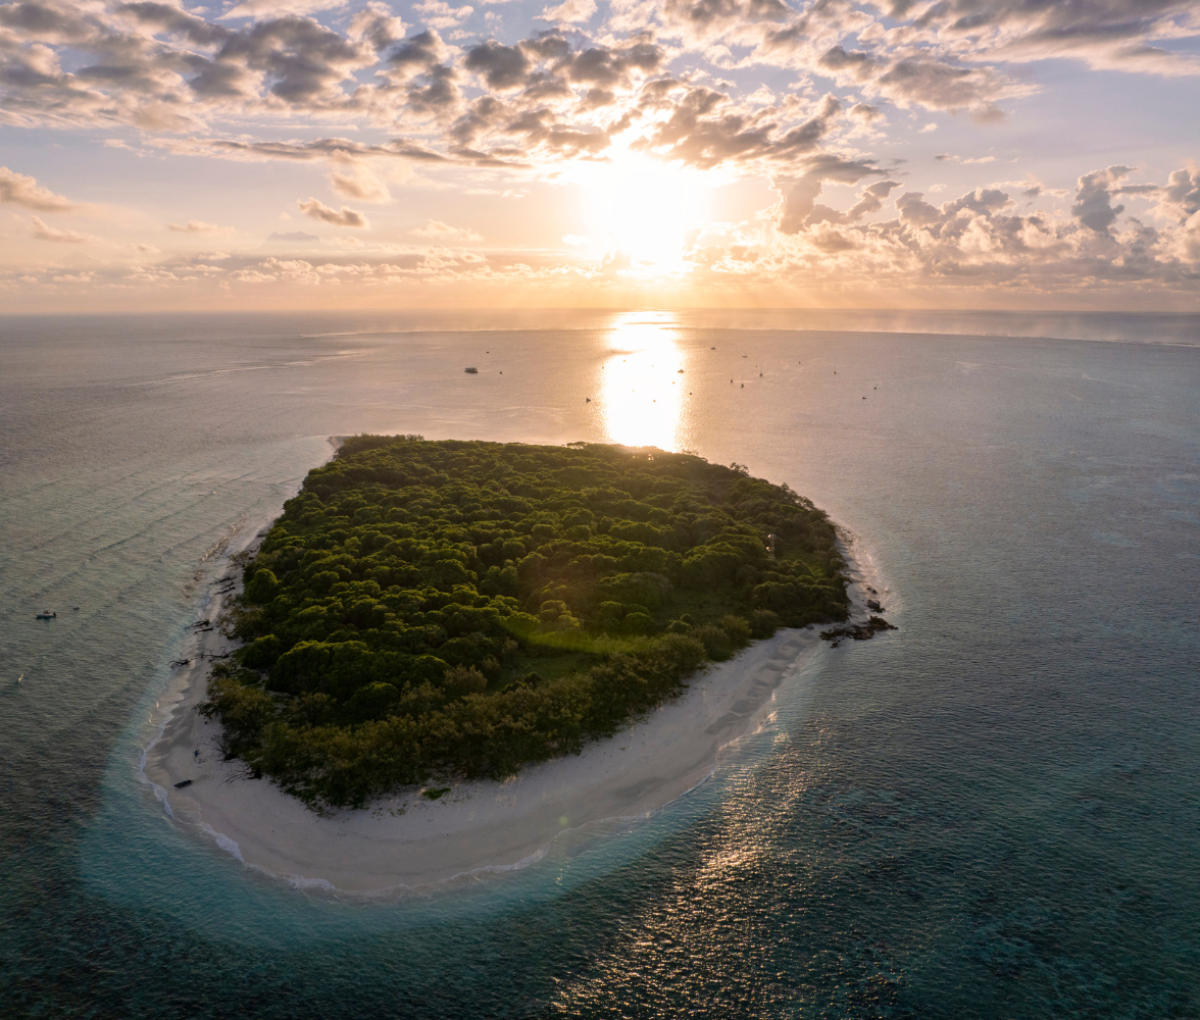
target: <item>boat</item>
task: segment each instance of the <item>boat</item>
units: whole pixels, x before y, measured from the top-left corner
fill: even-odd
[[[478,369],[475,367],[466,367],[463,371],[467,374],[478,374]]]
[[[58,613],[45,610],[35,615],[38,620],[47,620],[56,619]]]

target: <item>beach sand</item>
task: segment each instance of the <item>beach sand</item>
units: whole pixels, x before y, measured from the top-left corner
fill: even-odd
[[[363,809],[316,814],[266,779],[253,779],[239,761],[223,762],[219,748],[220,724],[204,720],[194,709],[204,698],[210,656],[229,651],[231,644],[216,630],[197,633],[185,655],[193,664],[178,674],[159,706],[167,714],[159,736],[147,748],[143,773],[177,823],[190,827],[249,866],[300,885],[316,885],[356,894],[425,887],[461,876],[520,866],[539,858],[559,835],[600,821],[642,817],[683,795],[713,773],[723,748],[770,717],[775,689],[790,681],[821,645],[817,626],[799,630],[783,630],[693,677],[684,693],[609,738],[590,743],[580,754],[529,766],[509,780],[460,782],[435,801],[422,796],[420,788],[406,788]],[[865,583],[862,561],[852,561],[854,616],[864,618]],[[219,615],[221,597],[214,595],[206,611],[213,621]],[[173,784],[193,781],[180,790]]]

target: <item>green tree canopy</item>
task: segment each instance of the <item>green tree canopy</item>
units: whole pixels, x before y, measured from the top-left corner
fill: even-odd
[[[360,435],[346,442],[331,462],[312,471],[244,569],[244,589],[227,622],[242,643],[233,663],[214,668],[204,712],[222,719],[227,749],[310,803],[353,804],[430,776],[501,777],[530,762],[574,751],[677,692],[704,660],[726,658],[752,637],[765,637],[779,627],[845,620],[848,604],[834,529],[823,512],[790,490],[687,454],[592,444],[553,447]]]

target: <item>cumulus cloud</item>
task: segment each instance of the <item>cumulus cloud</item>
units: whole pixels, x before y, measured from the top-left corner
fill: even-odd
[[[883,117],[883,113],[878,107],[863,103],[856,103],[849,111],[850,116],[861,120],[868,123],[875,121]]]
[[[505,46],[493,40],[489,40],[468,50],[464,62],[465,68],[480,74],[488,86],[495,89],[505,89],[523,85],[530,66],[530,60],[520,46]]]
[[[336,226],[352,228],[368,228],[369,224],[367,220],[361,213],[344,206],[339,211],[325,205],[315,198],[298,202],[299,209],[310,217]]]
[[[172,5],[151,0],[115,5],[69,3],[64,0],[30,0],[0,6],[0,122],[18,125],[91,126],[120,122],[150,131],[186,129],[215,114],[352,108],[355,99],[344,87],[356,72],[377,63],[377,53],[364,41],[354,41],[312,19],[292,13],[254,19],[244,26],[232,27]]]
[[[886,180],[869,185],[861,191],[857,201],[846,213],[846,221],[855,222],[866,216],[879,212],[883,207],[883,203],[893,190],[901,186],[897,181]]]
[[[395,43],[404,38],[406,27],[402,19],[393,14],[391,8],[379,0],[369,0],[351,19],[348,35],[353,42],[368,42],[377,53],[382,53]]]
[[[39,185],[34,177],[14,172],[7,167],[0,165],[0,202],[12,203],[38,212],[66,212],[77,208],[76,203]]]
[[[1200,174],[1190,169],[1172,172],[1167,184],[1130,184],[1131,168],[1116,165],[1080,176],[1072,204],[1020,212],[1007,185],[981,186],[938,205],[919,191],[904,191],[896,180],[878,180],[864,186],[850,208],[843,213],[818,202],[824,184],[852,184],[880,172],[870,165],[824,157],[800,177],[777,176],[776,239],[764,234],[758,247],[749,248],[744,231],[736,231],[722,244],[710,235],[692,255],[698,271],[780,279],[802,272],[806,280],[857,281],[882,286],[888,278],[898,287],[945,286],[1019,287],[1024,295],[1128,284],[1147,293],[1157,289],[1194,294],[1200,287]],[[1124,193],[1159,203],[1149,211],[1163,223],[1158,228],[1126,215],[1112,197]],[[1054,199],[1054,194],[1022,181],[1019,195]]]
[[[583,23],[589,21],[597,11],[597,5],[595,0],[563,0],[562,3],[544,8],[540,17],[546,20],[563,23]]]
[[[822,193],[825,183],[854,184],[866,177],[883,174],[882,170],[867,161],[846,159],[832,155],[823,155],[809,161],[804,173],[798,177],[778,175],[773,183],[781,198],[777,211],[777,227],[782,234],[797,234],[812,222],[841,221],[842,217],[826,207],[817,207],[816,200]],[[894,187],[894,182],[886,182]]]
[[[119,122],[150,132],[188,132],[225,117],[334,116],[393,126],[425,140],[384,143],[400,159],[436,158],[482,167],[598,156],[618,133],[631,135],[644,149],[699,165],[797,160],[828,140],[828,117],[799,122],[797,96],[779,100],[770,92],[739,97],[736,89],[705,87],[695,75],[676,81],[661,78],[668,59],[690,52],[701,67],[773,65],[833,80],[866,98],[850,105],[846,131],[882,118],[874,99],[931,110],[966,110],[985,121],[1002,115],[998,103],[1035,87],[997,67],[1003,61],[1032,60],[1054,39],[1067,54],[1137,70],[1188,71],[1188,61],[1151,53],[1153,40],[1200,34],[1188,4],[1159,0],[1106,0],[1105,4],[1032,6],[1013,0],[945,0],[933,6],[898,3],[854,6],[841,0],[825,0],[797,9],[780,0],[616,0],[606,34],[594,39],[552,30],[514,41],[490,39],[460,50],[443,39],[475,11],[471,5],[425,0],[411,8],[419,26],[412,34],[386,3],[371,0],[332,28],[306,14],[340,7],[345,0],[243,0],[213,20],[196,9],[147,0],[110,7],[53,0],[0,4],[0,123],[59,125]],[[240,142],[243,153],[269,158],[333,158],[306,144]],[[583,24],[596,13],[595,0],[567,0],[543,9],[544,17],[561,24]],[[336,170],[335,191],[362,201],[383,200],[383,189],[352,173]],[[347,150],[382,148],[347,142]]]
[[[351,164],[344,172],[336,170],[330,173],[329,178],[332,189],[344,197],[372,203],[385,203],[390,201],[391,196],[386,184],[364,167]]]
[[[655,81],[644,90],[643,107],[669,113],[635,144],[634,148],[700,168],[711,168],[722,164],[761,161],[768,164],[794,162],[817,150],[841,113],[841,103],[831,93],[802,111],[791,111],[795,119],[789,124],[780,124],[782,110],[776,107],[747,110],[733,102],[729,95],[703,86],[689,87],[679,93],[669,92]]]
[[[1112,189],[1131,173],[1133,168],[1125,166],[1113,165],[1104,170],[1093,171],[1079,178],[1076,194],[1076,201],[1071,211],[1081,224],[1097,233],[1107,235],[1116,218],[1124,209],[1124,205],[1112,206]]]
[[[462,83],[468,75],[509,104],[509,123],[532,117],[559,139],[590,137],[589,144],[558,147],[583,158],[595,153],[598,130],[647,124],[635,89],[673,56],[686,55],[704,74],[735,67],[775,66],[834,81],[866,97],[851,107],[851,117],[868,123],[879,115],[874,96],[904,107],[969,111],[984,122],[1002,116],[1000,102],[1036,88],[1027,78],[1004,71],[1003,64],[1067,56],[1101,67],[1167,74],[1200,74],[1200,63],[1174,43],[1200,35],[1194,0],[1113,0],[1076,4],[1027,3],[1023,0],[940,0],[936,5],[896,0],[859,4],[830,0],[794,7],[781,0],[614,0],[604,33],[594,39],[552,31],[513,41],[492,40],[460,50],[441,39],[440,32],[458,33],[476,8],[439,0],[422,0],[411,8],[419,30],[405,38],[406,25],[383,1],[371,0],[329,26],[308,15],[345,6],[348,0],[239,0],[215,18],[173,2],[75,3],[68,0],[25,0],[0,5],[0,123],[62,126],[119,123],[150,132],[195,132],[223,118],[333,116],[443,135],[447,154],[458,140],[451,128],[468,113]],[[583,25],[596,15],[596,0],[567,0],[543,8],[542,17],[558,24]],[[613,113],[600,123],[593,113],[602,109]]]
[[[1167,218],[1183,222],[1200,212],[1200,169],[1193,167],[1176,170],[1171,173],[1167,184],[1157,192],[1161,199],[1161,203],[1157,210],[1165,214]]]

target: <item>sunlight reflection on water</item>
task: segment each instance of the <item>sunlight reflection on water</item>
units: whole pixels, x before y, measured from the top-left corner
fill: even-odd
[[[601,368],[601,412],[608,440],[630,446],[653,446],[676,452],[681,446],[681,429],[686,388],[685,355],[679,343],[677,316],[670,312],[632,312],[616,315],[608,335],[608,343],[612,352]]]

